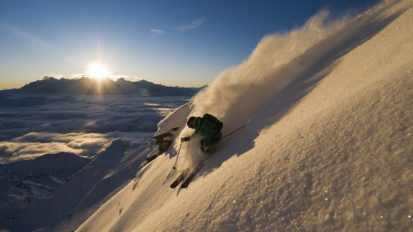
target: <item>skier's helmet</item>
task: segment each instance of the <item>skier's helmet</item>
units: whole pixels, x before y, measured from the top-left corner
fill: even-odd
[[[188,121],[187,122],[188,127],[193,128],[195,128],[196,124],[196,117],[190,117]]]

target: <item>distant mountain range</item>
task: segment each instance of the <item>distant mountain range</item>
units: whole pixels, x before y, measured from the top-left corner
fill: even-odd
[[[45,77],[41,80],[35,81],[28,84],[19,89],[9,90],[5,92],[22,93],[55,94],[87,94],[93,95],[97,94],[106,95],[116,95],[135,94],[141,96],[192,96],[202,88],[200,88],[171,87],[153,83],[145,80],[133,82],[121,78],[115,81],[108,78],[98,80],[85,77],[77,79],[67,79],[63,78],[59,79],[52,77]]]

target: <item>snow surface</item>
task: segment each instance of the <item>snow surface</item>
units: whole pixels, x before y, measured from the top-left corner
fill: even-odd
[[[191,103],[187,103],[179,107],[172,112],[166,117],[158,123],[158,129],[156,133],[155,132],[154,137],[168,132],[172,129],[178,125],[182,127],[179,128],[182,129],[184,124],[185,126],[186,124],[187,118],[191,111]]]
[[[138,147],[132,146],[121,140],[114,140],[105,151],[96,155],[95,159],[82,158],[74,154],[64,153],[45,155],[33,160],[27,160],[0,165],[0,201],[0,230],[5,229],[12,231],[59,231],[63,230],[72,231],[102,204],[133,178],[147,156],[156,150],[153,142],[149,141],[142,144]],[[67,219],[73,223],[67,224]]]
[[[55,231],[114,231],[413,231],[413,39],[413,0],[397,1],[383,2],[360,15],[325,25],[326,11],[311,18],[303,27],[284,34],[266,36],[258,45],[248,60],[238,67],[225,71],[210,85],[193,98],[191,115],[214,114],[224,122],[223,135],[246,123],[246,127],[221,142],[208,162],[187,189],[172,189],[168,187],[180,170],[192,167],[201,156],[196,140],[183,144],[178,163],[178,171],[172,170],[180,137],[192,133],[186,127],[176,139],[174,149],[162,155],[139,170],[134,179],[94,204],[92,208],[87,207],[92,198],[84,198],[84,206],[73,211],[73,216],[82,210],[87,211],[54,227]],[[167,131],[178,123],[175,116],[171,113],[159,129]],[[110,176],[122,170],[111,167],[104,174]],[[123,147],[116,148],[109,152],[113,155]],[[95,191],[96,196],[105,194]]]

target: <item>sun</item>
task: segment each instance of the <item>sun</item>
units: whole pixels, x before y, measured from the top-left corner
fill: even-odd
[[[93,63],[89,65],[88,70],[88,76],[94,78],[98,79],[99,80],[101,79],[109,76],[109,72],[108,72],[106,67],[104,65],[97,63]]]

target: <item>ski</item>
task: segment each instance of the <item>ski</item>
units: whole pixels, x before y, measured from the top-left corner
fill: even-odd
[[[192,172],[188,173],[188,170],[184,171],[174,180],[170,186],[170,188],[174,189],[175,188],[181,183],[180,189],[182,188],[186,188],[190,183],[196,175],[201,169],[204,165],[206,163],[207,159],[205,159],[199,164],[197,166]]]
[[[206,147],[202,149],[201,150],[207,154],[207,155],[204,160],[201,161],[193,171],[188,174],[188,171],[185,171],[180,174],[170,186],[170,188],[174,188],[178,186],[181,182],[180,188],[187,188],[188,186],[206,163],[211,156],[212,156],[214,148],[217,144],[214,144],[214,145]],[[246,126],[247,125],[244,125],[234,130],[228,134],[222,137],[222,139],[223,139],[233,134]],[[174,168],[175,170],[175,166],[174,164]]]
[[[205,158],[200,164],[198,164],[194,171],[191,172],[183,181],[180,187],[181,188],[187,188],[188,186],[206,163],[209,157]]]
[[[185,188],[188,187],[188,186],[191,182],[195,176],[197,172],[194,172],[190,174],[185,180],[185,181],[182,182],[181,187],[181,188]]]
[[[170,186],[170,188],[174,188],[178,185],[184,180],[186,175],[185,176],[185,172],[182,172],[175,180]]]

